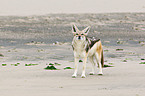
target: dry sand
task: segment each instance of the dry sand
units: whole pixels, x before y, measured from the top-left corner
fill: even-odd
[[[54,14],[43,16],[37,16],[15,17],[0,17],[0,78],[0,96],[64,96],[126,96],[144,96],[145,94],[144,89],[145,91],[145,65],[138,63],[145,62],[145,44],[145,13],[114,13],[110,14],[66,14]],[[88,61],[86,72],[87,78],[81,78],[82,63],[79,64],[79,70],[77,78],[70,78],[73,73],[73,69],[66,70],[62,69],[66,67],[72,67],[72,69],[74,65],[73,58],[73,52],[71,46],[72,35],[71,30],[71,23],[75,22],[79,26],[80,30],[89,25],[92,26],[89,36],[93,36],[94,35],[101,38],[103,44],[105,60],[105,64],[113,66],[113,67],[104,68],[104,76],[92,75],[90,77],[89,73],[91,70],[91,65]],[[55,65],[56,68],[61,69],[52,71],[43,69],[50,63],[58,63],[62,65]],[[25,64],[31,64],[29,63],[38,64],[34,66],[25,66]],[[19,63],[17,67],[13,65]],[[5,66],[1,64],[7,64]]]

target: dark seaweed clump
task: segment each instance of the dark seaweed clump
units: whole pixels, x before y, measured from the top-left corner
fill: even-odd
[[[145,64],[145,62],[140,62],[142,63],[138,63],[141,64]]]
[[[102,66],[105,68],[109,67],[113,67],[115,66],[106,65]]]
[[[64,70],[69,69],[74,69],[70,67],[65,67]]]
[[[43,69],[48,70],[58,70],[55,66],[51,65],[50,65],[45,68]]]

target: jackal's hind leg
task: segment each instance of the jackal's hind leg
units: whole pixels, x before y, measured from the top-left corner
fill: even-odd
[[[96,65],[93,59],[93,56],[91,56],[90,55],[89,60],[92,65],[92,72],[90,72],[90,75],[94,75],[96,70],[95,66],[96,68]]]
[[[101,54],[96,53],[95,56],[99,69],[99,71],[98,75],[103,75],[102,69],[101,58]]]

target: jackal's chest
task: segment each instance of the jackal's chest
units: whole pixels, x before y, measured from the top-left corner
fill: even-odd
[[[85,46],[84,44],[78,44],[80,43],[77,44],[73,43],[72,48],[73,46],[74,55],[77,57],[84,57],[86,55]]]
[[[81,50],[74,50],[74,56],[77,57],[85,57],[86,56],[86,52]]]

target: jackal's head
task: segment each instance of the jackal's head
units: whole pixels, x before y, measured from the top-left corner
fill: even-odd
[[[74,36],[74,39],[77,40],[86,40],[86,37],[90,29],[90,26],[86,27],[84,30],[80,31],[75,24],[74,26],[73,24],[72,28],[72,32]]]

